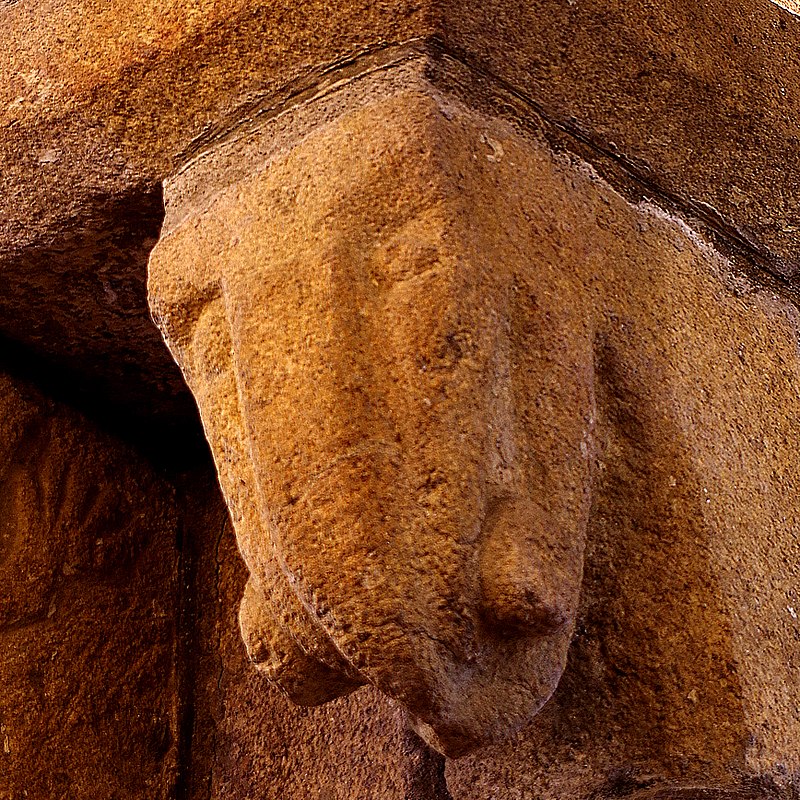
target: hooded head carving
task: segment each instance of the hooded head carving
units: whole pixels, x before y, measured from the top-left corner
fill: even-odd
[[[552,694],[564,667],[579,595],[592,451],[592,369],[586,317],[577,303],[556,308],[538,302],[546,296],[572,294],[568,270],[533,275],[519,242],[509,241],[507,221],[493,214],[476,227],[474,191],[457,192],[460,175],[471,168],[474,148],[442,138],[442,117],[419,98],[406,107],[404,119],[376,137],[371,113],[346,119],[219,194],[201,215],[166,234],[151,256],[150,304],[199,404],[250,577],[239,617],[251,658],[298,703],[320,703],[368,681],[404,703],[427,741],[452,756],[505,734],[530,718]],[[343,162],[328,156],[343,146],[359,154]]]
[[[767,293],[743,297],[720,259],[683,226],[649,205],[631,206],[588,170],[521,136],[505,123],[479,116],[429,91],[404,91],[330,121],[245,175],[237,162],[234,177],[203,205],[187,206],[181,180],[171,190],[185,216],[169,220],[151,261],[151,307],[199,405],[250,577],[239,617],[251,658],[297,702],[318,703],[369,682],[405,704],[424,739],[450,756],[513,733],[540,711],[562,677],[578,611],[587,529],[593,550],[581,618],[605,620],[572,650],[584,654],[566,684],[585,708],[592,686],[626,684],[624,719],[674,719],[663,763],[696,747],[700,760],[736,750],[745,739],[744,702],[725,675],[737,673],[749,705],[794,713],[769,687],[788,661],[781,656],[764,667],[746,655],[759,651],[757,631],[769,629],[793,653],[784,596],[796,582],[788,567],[777,580],[774,563],[797,564],[796,495],[790,479],[798,404],[797,334],[790,307]],[[686,696],[698,685],[708,712],[688,714]],[[750,591],[769,572],[770,606]],[[653,733],[640,722],[642,749],[654,752]],[[731,717],[726,750],[716,722]],[[585,722],[576,710],[560,728]]]

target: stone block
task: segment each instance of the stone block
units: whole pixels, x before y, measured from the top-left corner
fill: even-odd
[[[177,772],[178,706],[174,653],[178,583],[176,539],[177,517],[171,488],[139,455],[72,411],[49,400],[25,384],[4,374],[0,375],[0,689],[0,798],[11,800],[68,797],[75,800],[105,798],[166,800],[173,797]]]

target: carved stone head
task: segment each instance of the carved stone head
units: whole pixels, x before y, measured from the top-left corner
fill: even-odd
[[[403,100],[341,120],[214,197],[210,205],[165,235],[151,257],[151,306],[198,402],[250,577],[239,617],[251,657],[297,702],[319,703],[369,681],[406,705],[427,740],[450,755],[518,728],[551,696],[563,670],[578,601],[588,503],[593,422],[591,352],[581,303],[553,305],[540,302],[545,296],[577,296],[569,270],[530,271],[530,251],[509,237],[501,214],[474,215],[479,185],[458,186],[485,180],[459,141],[443,152],[438,120],[422,97]],[[477,143],[482,153],[491,153],[491,142]]]
[[[737,717],[743,696],[726,677],[736,672],[752,707],[784,708],[753,676],[748,633],[772,625],[748,588],[772,569],[772,587],[791,586],[787,570],[777,580],[764,541],[789,564],[797,551],[796,504],[787,502],[786,465],[798,459],[789,442],[798,410],[796,332],[786,307],[761,296],[744,301],[726,287],[720,260],[680,224],[648,205],[630,205],[586,167],[557,156],[510,125],[475,114],[431,91],[408,90],[357,106],[266,154],[258,140],[231,145],[233,156],[201,158],[167,188],[170,203],[164,234],[150,261],[150,294],[153,313],[197,400],[250,576],[239,618],[251,658],[298,703],[319,703],[370,682],[406,706],[420,734],[446,755],[458,754],[510,734],[538,713],[560,682],[578,614],[587,530],[593,534],[590,610],[594,639],[577,642],[587,659],[573,702],[593,708],[586,688],[597,683],[607,717],[615,722],[608,741],[625,742],[624,725],[667,763],[696,751],[698,765],[715,758],[718,720]],[[679,720],[657,732],[616,719]],[[745,723],[726,726],[730,749],[738,754]],[[700,712],[687,711],[687,695],[707,703]],[[579,718],[580,707],[559,719],[562,730]],[[778,412],[768,414],[763,387],[768,386]],[[793,638],[783,627],[775,635],[791,650]],[[619,696],[629,706],[608,716]]]

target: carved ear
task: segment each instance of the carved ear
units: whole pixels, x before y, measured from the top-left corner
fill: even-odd
[[[573,543],[563,538],[572,538],[569,531],[553,530],[553,524],[540,507],[526,499],[503,499],[493,503],[484,523],[479,565],[484,613],[492,623],[536,635],[546,635],[556,632],[574,617],[581,571]]]

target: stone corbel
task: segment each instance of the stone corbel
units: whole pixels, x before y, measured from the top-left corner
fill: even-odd
[[[505,119],[477,112],[429,82],[424,71],[406,63],[389,76],[380,72],[260,122],[248,122],[199,156],[168,183],[166,224],[150,261],[149,292],[152,312],[196,399],[250,577],[239,617],[251,659],[296,702],[314,705],[371,683],[405,705],[422,737],[451,757],[506,737],[537,716],[564,676],[571,642],[573,659],[556,710],[564,731],[602,696],[610,748],[669,776],[678,752],[703,775],[720,775],[746,758],[742,748],[757,706],[771,719],[780,703],[759,681],[745,641],[762,613],[747,602],[748,585],[766,570],[763,547],[748,545],[747,530],[773,530],[772,555],[796,553],[796,515],[774,466],[798,459],[785,445],[797,407],[796,321],[783,301],[731,293],[726,263],[682,223],[653,205],[628,203],[584,164],[553,153],[538,136]],[[778,415],[743,421],[739,403],[767,380]],[[761,500],[746,513],[723,510],[757,485]],[[765,771],[788,748],[776,740],[763,745]],[[752,444],[759,426],[770,428],[768,453]],[[671,714],[675,723],[645,735],[652,720]],[[730,357],[746,339],[749,363]],[[650,721],[629,725],[636,704]],[[689,714],[698,696],[707,704],[702,714]],[[572,762],[560,754],[548,769]],[[791,368],[775,372],[776,356]],[[774,634],[793,647],[784,628]]]
[[[527,243],[507,238],[515,222],[502,211],[530,156],[514,142],[505,156],[500,140],[509,136],[418,82],[386,96],[360,98],[361,102],[269,157],[257,157],[264,138],[237,145],[227,169],[239,173],[244,159],[253,169],[209,193],[203,158],[169,186],[170,217],[150,263],[150,293],[153,312],[197,399],[245,560],[252,572],[239,617],[251,657],[293,700],[318,703],[369,682],[407,706],[427,740],[450,755],[503,736],[526,721],[549,699],[564,668],[577,606],[589,495],[593,411],[590,335],[580,306],[530,315],[540,292],[575,295],[569,271],[550,272],[545,285],[530,273]],[[210,157],[217,181],[227,153]]]

